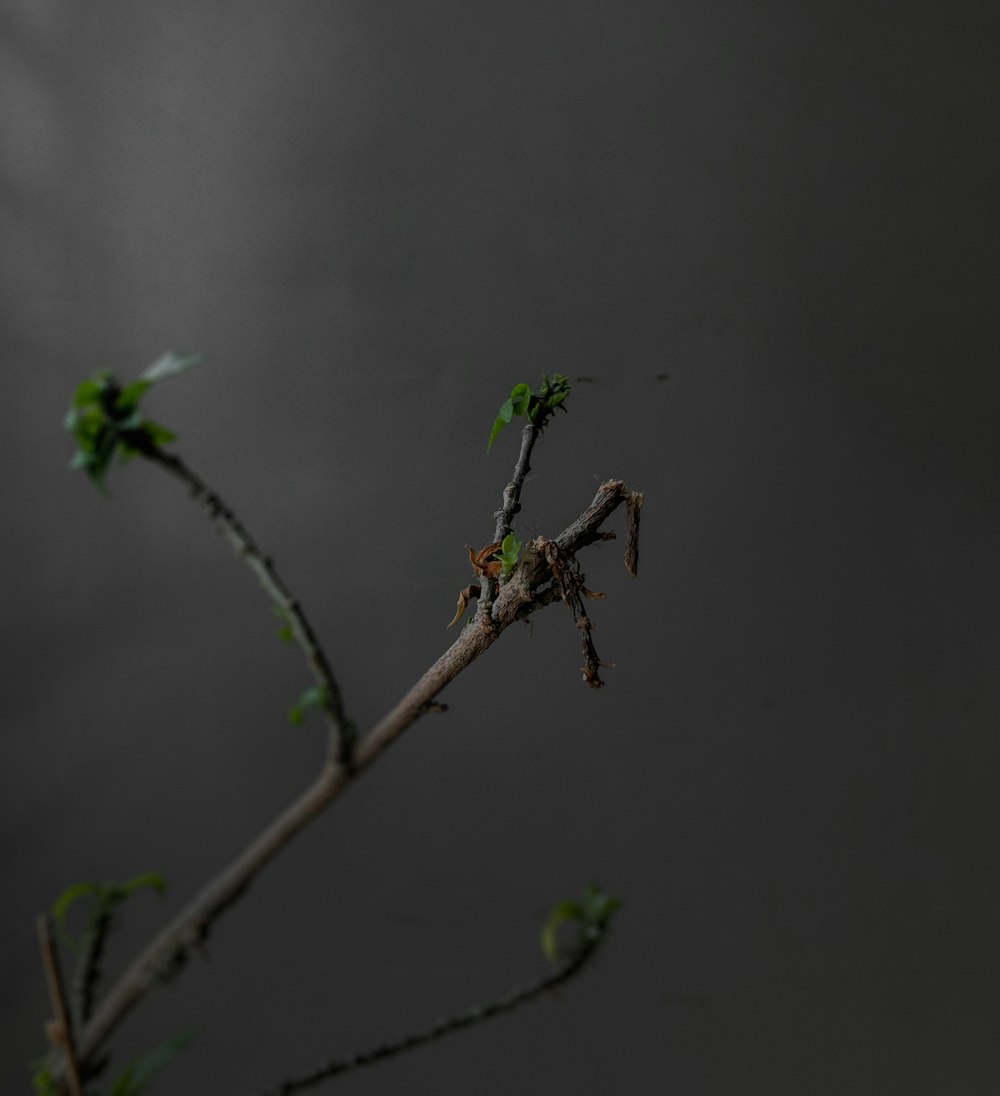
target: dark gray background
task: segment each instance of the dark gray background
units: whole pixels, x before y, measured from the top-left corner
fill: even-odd
[[[181,434],[181,451],[240,513],[312,611],[361,727],[373,722],[443,649],[457,589],[469,581],[463,543],[486,543],[517,444],[513,432],[485,455],[491,416],[512,384],[550,370],[589,376],[538,450],[521,529],[554,534],[614,475],[646,492],[640,579],[627,579],[617,544],[587,552],[601,654],[617,663],[598,694],[581,685],[575,628],[558,608],[515,630],[447,691],[450,713],[423,721],[220,921],[208,956],[122,1028],[118,1063],[191,1023],[204,1031],[155,1091],[252,1094],[295,1068],[414,1027],[541,970],[536,933],[548,904],[596,879],[626,903],[599,964],[557,999],[341,1082],[343,1093],[981,1094],[1000,1086],[997,938],[998,584],[996,14],[992,3],[136,3],[7,2],[0,8],[4,565],[1,1090],[22,1091],[46,1011],[32,919],[67,883],[161,870],[172,885],[167,899],[136,898],[114,953],[119,963],[308,780],[322,754],[319,726],[289,727],[283,712],[307,681],[296,654],[277,643],[269,605],[176,485],[146,466],[115,468],[107,502],[65,467],[72,447],[59,426],[75,383],[103,367],[131,377],[167,348],[203,351],[206,365],[152,393],[148,410]]]

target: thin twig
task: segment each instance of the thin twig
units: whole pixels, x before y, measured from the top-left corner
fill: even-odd
[[[605,934],[601,932],[584,940],[569,960],[551,972],[514,989],[492,1002],[472,1007],[460,1013],[440,1019],[426,1028],[393,1041],[380,1044],[372,1048],[329,1061],[308,1074],[283,1081],[269,1096],[287,1096],[318,1084],[335,1076],[390,1058],[515,1009],[553,990],[577,975],[595,955]]]
[[[541,431],[537,425],[529,421],[522,429],[520,450],[511,482],[504,488],[501,508],[495,512],[496,524],[494,538],[494,542],[502,542],[512,529],[514,516],[520,511],[520,497],[525,479],[530,470],[530,456],[535,442]]]
[[[195,948],[204,941],[218,916],[241,896],[270,860],[375,762],[384,750],[434,705],[445,687],[493,644],[506,628],[555,600],[552,570],[541,552],[526,553],[508,581],[501,585],[488,622],[484,625],[477,616],[399,702],[358,742],[349,769],[329,757],[317,777],[242,853],[205,886],[141,952],[110,989],[78,1041],[83,1062],[98,1051],[131,1008],[149,992],[174,974]],[[564,557],[602,537],[599,526],[631,493],[620,480],[603,484],[588,509],[555,539]],[[219,524],[239,545],[249,540],[233,519]],[[217,521],[218,499],[209,503],[196,494]]]
[[[329,725],[329,756],[341,766],[349,767],[355,742],[355,729],[345,712],[341,693],[328,659],[301,605],[279,576],[272,561],[262,553],[242,524],[216,493],[209,488],[180,458],[152,445],[143,453],[188,486],[194,500],[204,508],[234,549],[256,575],[260,583],[289,625],[324,696],[323,713]]]
[[[91,1014],[100,976],[100,970],[104,949],[111,929],[113,918],[111,910],[99,905],[83,935],[80,954],[71,983],[70,1003],[74,1030],[80,1030]]]
[[[74,1036],[63,983],[58,955],[53,938],[51,919],[48,915],[40,915],[37,924],[38,937],[54,1018],[48,1027],[49,1042],[61,1052],[65,1066],[66,1081],[70,1096],[83,1096],[82,1080],[77,1055]]]

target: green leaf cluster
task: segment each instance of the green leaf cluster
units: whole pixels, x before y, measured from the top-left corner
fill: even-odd
[[[582,901],[564,900],[554,906],[542,930],[542,950],[551,963],[557,964],[578,953],[580,948],[591,947],[606,928],[612,916],[621,905],[620,901],[608,895],[594,883],[586,888]],[[567,923],[576,925],[578,932],[575,946],[568,957],[559,947],[559,931]]]
[[[571,385],[567,377],[555,373],[551,378],[547,375],[543,375],[542,384],[537,391],[532,391],[529,385],[522,383],[515,385],[508,398],[499,409],[489,437],[488,452],[495,439],[505,425],[511,422],[514,416],[525,415],[529,422],[541,429],[544,425],[547,418],[558,408],[566,410],[564,402],[570,391]]]
[[[523,544],[515,539],[514,533],[508,533],[502,542],[500,550],[493,554],[494,558],[499,560],[502,564],[502,578],[508,577],[517,564]]]
[[[65,427],[76,438],[77,450],[71,461],[71,467],[84,469],[99,489],[105,491],[105,478],[111,462],[117,452],[123,460],[175,440],[175,434],[143,415],[140,400],[154,384],[183,372],[201,360],[199,355],[169,352],[152,364],[138,380],[123,386],[111,372],[103,371],[78,386],[73,403],[65,419]]]

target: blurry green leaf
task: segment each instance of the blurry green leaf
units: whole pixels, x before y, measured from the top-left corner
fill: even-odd
[[[149,380],[138,380],[125,387],[121,392],[118,398],[118,407],[137,406],[142,397],[152,386],[153,382]]]
[[[59,1090],[57,1083],[53,1077],[49,1060],[44,1058],[30,1063],[28,1067],[35,1071],[32,1076],[32,1080],[35,1096],[58,1096]]]
[[[278,605],[274,605],[272,609],[282,622],[277,634],[284,642],[289,643],[294,642],[294,628],[290,617],[286,609],[282,606]]]
[[[81,882],[66,889],[55,900],[52,910],[61,939],[69,946],[75,949],[79,944],[68,931],[67,920],[70,908],[82,897],[91,896],[97,904],[92,908],[91,919],[98,915],[107,915],[139,888],[149,887],[162,894],[166,888],[166,881],[160,873],[142,873],[123,883],[102,884],[90,881]]]
[[[179,1053],[188,1046],[199,1033],[194,1029],[190,1029],[165,1041],[144,1056],[128,1066],[111,1090],[110,1096],[140,1096],[155,1076]]]
[[[96,378],[82,382],[76,390],[74,398],[74,407],[80,408],[99,399],[107,384],[106,375],[100,375]]]
[[[163,355],[152,364],[141,376],[141,380],[153,384],[177,375],[198,364],[203,360],[203,356],[199,354],[172,352]]]
[[[74,949],[79,945],[70,934],[67,927],[67,918],[69,910],[74,903],[84,896],[89,895],[99,897],[103,892],[103,887],[99,884],[92,882],[82,882],[69,887],[60,894],[53,904],[52,911],[60,937],[64,943]]]
[[[289,711],[289,718],[292,723],[297,726],[301,725],[304,721],[306,709],[317,708],[324,709],[328,707],[329,701],[327,690],[324,686],[316,685],[308,688],[303,692],[296,703]]]
[[[158,446],[163,445],[176,440],[177,436],[176,434],[163,426],[150,420],[146,420],[143,425],[142,429],[154,444]]]
[[[542,949],[547,958],[555,964],[567,958],[560,951],[558,944],[558,935],[560,927],[571,922],[577,924],[582,934],[576,946],[581,947],[581,941],[592,941],[605,930],[614,912],[621,907],[621,903],[604,892],[594,884],[587,886],[582,902],[566,900],[558,903],[552,910],[542,930]]]
[[[513,414],[521,415],[526,413],[532,394],[530,387],[524,383],[518,383],[512,391],[510,399],[507,401],[512,407]],[[508,417],[507,422],[511,421]]]
[[[111,884],[107,889],[120,900],[143,888],[150,888],[162,895],[167,889],[166,880],[162,874],[154,872],[147,872],[136,876],[122,884]]]
[[[117,449],[124,460],[175,440],[176,434],[159,424],[145,418],[139,406],[142,398],[152,385],[158,381],[177,375],[201,360],[201,355],[172,353],[163,356],[148,369],[140,379],[124,387],[120,386],[111,373],[105,371],[79,385],[75,392],[73,405],[64,419],[64,426],[76,439],[78,450],[70,462],[71,468],[83,469],[103,492],[105,475]]]
[[[584,919],[588,925],[603,928],[609,922],[611,917],[621,906],[621,902],[605,893],[596,884],[590,884],[585,892],[583,907]]]
[[[552,964],[560,963],[561,957],[559,952],[557,936],[560,926],[569,921],[582,921],[583,911],[579,904],[568,900],[564,900],[553,907],[545,924],[542,931],[542,951]]]

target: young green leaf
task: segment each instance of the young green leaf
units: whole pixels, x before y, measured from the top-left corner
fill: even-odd
[[[274,605],[273,610],[275,614],[282,622],[277,634],[281,640],[287,643],[292,643],[294,640],[294,630],[291,618],[285,608],[279,605]]]
[[[65,944],[75,950],[78,945],[68,931],[67,924],[68,913],[71,906],[81,898],[87,895],[101,896],[105,890],[101,885],[94,882],[81,882],[66,889],[59,895],[53,904],[52,910],[58,932],[61,938]]]
[[[561,957],[558,945],[558,931],[561,925],[570,921],[578,922],[583,919],[582,909],[578,903],[568,900],[564,900],[553,907],[545,924],[542,931],[542,951],[553,965],[561,961]]]
[[[567,900],[558,903],[552,910],[542,930],[542,949],[547,958],[554,964],[564,961],[567,957],[559,948],[558,937],[560,928],[567,923],[575,923],[579,930],[576,949],[587,946],[588,942],[592,943],[606,928],[614,912],[620,908],[621,903],[604,892],[594,884],[590,884],[586,890],[582,902]]]
[[[310,708],[326,709],[329,704],[329,697],[326,687],[319,685],[315,685],[306,689],[289,711],[289,718],[293,725],[300,726],[304,721],[306,710]]]
[[[30,1063],[29,1068],[34,1069],[32,1080],[35,1096],[58,1096],[59,1087],[52,1073],[51,1063],[47,1057]]]
[[[494,558],[499,559],[502,565],[502,577],[506,578],[516,567],[523,544],[516,540],[513,533],[508,533],[502,542],[500,550],[494,553]]]
[[[546,418],[558,408],[566,409],[563,405],[571,387],[569,380],[561,374],[555,374],[550,378],[544,374],[542,384],[537,392],[532,392],[530,386],[522,382],[514,386],[508,399],[501,405],[491,431],[487,448],[488,452],[504,425],[510,422],[515,415],[525,415],[529,422],[541,428],[545,423]]]
[[[513,414],[521,415],[526,413],[532,396],[530,386],[524,383],[518,383],[511,392],[511,397],[507,402],[512,405]]]
[[[195,353],[181,353],[173,351],[164,354],[145,370],[140,379],[151,384],[176,376],[194,366],[201,363],[203,356]]]
[[[154,872],[147,872],[136,876],[121,884],[112,884],[107,888],[109,892],[119,902],[138,890],[144,888],[150,888],[162,895],[166,892],[167,886],[165,878],[162,874]]]
[[[90,881],[81,882],[66,889],[55,900],[52,910],[58,932],[63,942],[73,950],[78,950],[81,944],[68,932],[68,916],[71,907],[82,898],[88,896],[94,899],[89,918],[91,925],[101,918],[111,916],[116,907],[138,889],[149,887],[161,894],[166,891],[166,881],[160,873],[142,873],[123,883],[102,884]]]
[[[504,426],[510,422],[513,415],[513,401],[509,397],[500,407],[492,428],[488,444],[488,452],[491,447],[496,437]]]

